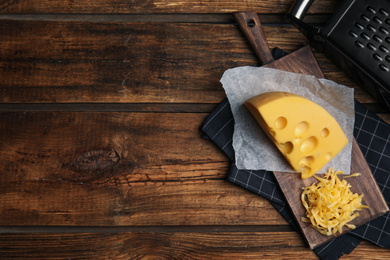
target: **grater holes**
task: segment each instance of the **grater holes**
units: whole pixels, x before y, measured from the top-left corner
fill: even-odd
[[[389,52],[388,48],[382,45],[380,46],[379,47],[379,48],[381,51],[385,53],[389,53]]]
[[[378,61],[383,61],[383,59],[379,54],[375,53],[374,52],[373,57],[374,59]]]
[[[379,67],[382,71],[389,72],[389,68],[385,65],[384,64],[380,64]]]
[[[357,40],[354,42],[356,46],[360,48],[364,48],[364,44]]]
[[[351,42],[360,49],[370,55],[377,69],[390,74],[390,20],[389,13],[383,8],[378,7],[374,5],[370,5],[365,7],[364,13],[357,14],[357,17],[349,31],[344,31],[349,34]]]
[[[368,24],[367,27],[367,29],[373,32],[376,32],[377,31],[375,27],[370,24]]]
[[[379,13],[385,16],[388,16],[388,12],[383,8],[380,8],[379,11]]]
[[[362,30],[364,30],[363,24],[362,26],[360,23],[356,22],[355,25],[356,28]]]
[[[349,34],[353,37],[358,38],[358,34],[356,33],[352,30],[348,32],[350,33]]]
[[[372,37],[376,42],[381,43],[383,42],[382,38],[379,36],[375,34],[375,35],[372,36]]]
[[[372,20],[378,24],[382,24],[383,22],[382,21],[379,17],[375,16],[372,18],[374,19]]]
[[[381,27],[378,29],[381,33],[385,34],[389,34],[389,32],[385,27]]]
[[[363,14],[359,17],[365,22],[370,22],[370,19],[367,15]]]
[[[369,35],[364,32],[359,35],[365,40],[370,40],[371,39]]]
[[[376,51],[377,50],[376,46],[369,42],[368,44],[367,42],[367,48],[368,48],[373,51]]]
[[[367,11],[373,14],[376,14],[376,12],[374,8],[370,6],[369,6],[365,9],[367,9]]]

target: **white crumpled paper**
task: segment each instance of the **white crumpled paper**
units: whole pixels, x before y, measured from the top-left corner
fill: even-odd
[[[333,167],[337,170],[342,170],[346,174],[350,174],[354,119],[354,90],[350,88],[325,79],[319,79],[314,76],[292,73],[270,68],[245,66],[226,70],[221,79],[222,84],[230,103],[235,123],[233,139],[233,146],[235,153],[236,165],[238,169],[255,170],[263,170],[289,172],[295,172],[273,143],[266,135],[253,117],[244,105],[244,102],[250,98],[259,94],[272,91],[285,91],[300,95],[311,100],[325,108],[336,120],[342,128],[347,137],[349,142],[344,149],[327,164],[320,172],[325,172],[329,167]]]

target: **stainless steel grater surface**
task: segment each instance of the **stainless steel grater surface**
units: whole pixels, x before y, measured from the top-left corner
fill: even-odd
[[[320,30],[304,23],[303,18],[313,1],[296,1],[290,12],[290,18],[295,25],[312,41],[317,48],[336,63],[344,70],[348,73],[372,95],[377,99],[390,111],[390,1],[384,0],[344,0],[339,8],[328,22],[325,27]]]

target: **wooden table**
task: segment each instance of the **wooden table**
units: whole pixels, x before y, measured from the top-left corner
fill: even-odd
[[[301,238],[266,200],[226,181],[230,162],[227,157],[209,141],[202,139],[199,127],[208,115],[226,96],[218,80],[226,69],[243,65],[258,66],[258,60],[230,14],[237,11],[254,11],[259,13],[270,47],[278,47],[290,53],[309,43],[289,22],[285,16],[293,1],[261,0],[178,1],[54,0],[29,1],[5,0],[0,3],[0,258],[72,259],[189,258],[207,259],[254,258],[318,259]],[[390,114],[323,55],[313,50],[316,58],[326,78],[355,88],[355,97],[390,124]],[[323,25],[341,1],[324,0],[315,2],[305,20],[319,26]],[[346,259],[390,259],[390,251],[363,241]]]

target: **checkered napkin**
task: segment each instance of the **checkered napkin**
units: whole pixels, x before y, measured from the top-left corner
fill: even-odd
[[[242,170],[238,170],[234,162],[234,153],[232,142],[234,127],[234,120],[228,100],[226,99],[220,103],[206,119],[201,127],[204,134],[204,138],[212,140],[232,161],[231,167],[228,176],[229,181],[269,200],[271,203],[294,228],[299,231],[298,225],[292,213],[288,207],[287,202],[272,172],[261,170],[256,171]],[[376,115],[368,110],[359,102],[355,101],[355,119],[354,136],[362,151],[385,198],[388,205],[390,205],[390,126]],[[337,259],[343,255],[352,252],[355,247],[364,239],[372,242],[382,247],[390,248],[390,215],[389,213],[368,223],[321,246],[314,249],[317,255],[323,260]],[[273,52],[274,57],[279,58],[285,54],[277,48]]]

